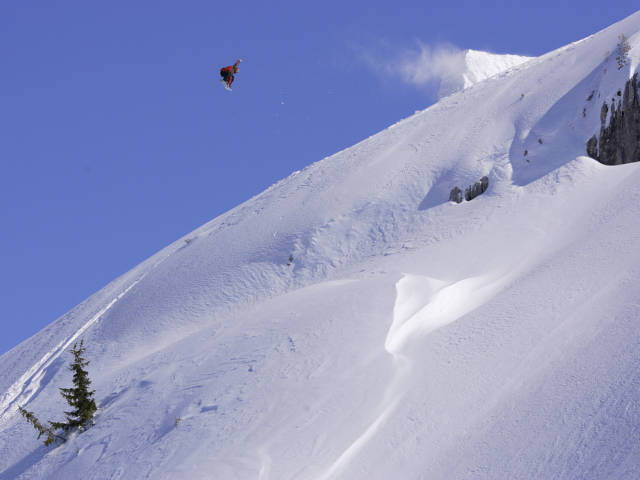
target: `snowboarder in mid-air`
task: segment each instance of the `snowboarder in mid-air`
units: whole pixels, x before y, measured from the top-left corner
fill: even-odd
[[[243,60],[239,59],[232,65],[221,68],[220,73],[221,77],[221,81],[227,90],[231,90],[231,85],[234,80],[234,76],[239,70],[238,65]]]

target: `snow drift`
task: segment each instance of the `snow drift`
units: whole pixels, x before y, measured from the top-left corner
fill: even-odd
[[[309,479],[604,478],[631,479],[640,477],[640,363],[639,359],[640,231],[640,164],[607,167],[585,156],[586,141],[600,129],[600,102],[613,97],[637,69],[640,52],[640,13],[597,34],[509,69],[450,96],[358,144],[310,166],[172,244],[0,358],[0,478]],[[58,419],[65,406],[56,389],[70,384],[68,346],[84,338],[99,409],[96,426],[52,450],[41,447],[29,425],[16,414],[20,404],[45,419]],[[490,188],[475,200],[458,204],[447,201],[451,187],[471,185],[487,175]],[[629,59],[620,70],[613,56],[621,33],[630,39]]]

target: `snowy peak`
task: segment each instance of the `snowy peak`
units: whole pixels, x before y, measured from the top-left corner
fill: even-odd
[[[523,63],[534,57],[531,57],[507,54],[495,54],[486,52],[467,49],[459,53],[453,62],[454,68],[442,76],[440,86],[437,97],[442,98],[467,88],[479,82],[503,72]]]

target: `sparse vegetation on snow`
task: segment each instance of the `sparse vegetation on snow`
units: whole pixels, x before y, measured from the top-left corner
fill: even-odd
[[[97,406],[93,398],[94,391],[88,390],[91,384],[86,367],[89,362],[84,359],[85,348],[82,341],[78,344],[74,344],[71,350],[74,359],[69,368],[73,373],[73,381],[74,387],[68,388],[60,388],[60,392],[72,410],[65,412],[66,422],[50,421],[48,427],[39,421],[33,412],[28,411],[20,405],[19,409],[20,414],[38,431],[38,438],[45,437],[44,446],[53,445],[57,441],[65,441],[70,432],[77,430],[81,431],[92,425],[94,416],[97,410]]]

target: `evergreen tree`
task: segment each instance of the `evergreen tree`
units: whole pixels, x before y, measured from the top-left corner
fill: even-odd
[[[43,444],[47,446],[58,440],[65,441],[68,433],[75,429],[83,430],[92,425],[97,406],[92,397],[95,391],[89,389],[91,382],[85,369],[89,362],[83,358],[85,349],[81,340],[79,346],[76,342],[71,350],[75,360],[68,368],[74,372],[73,379],[74,388],[60,388],[61,394],[73,410],[64,412],[68,422],[49,422],[49,427],[44,426],[33,413],[19,406],[19,411],[26,420],[33,425],[38,432],[38,439],[43,435],[47,436]],[[64,431],[64,436],[55,434],[56,429]]]
[[[85,350],[82,339],[79,345],[75,343],[71,351],[74,357],[74,362],[70,365],[69,369],[74,372],[73,379],[74,388],[60,388],[61,394],[67,401],[67,402],[74,410],[64,412],[68,422],[51,422],[52,427],[56,429],[61,429],[66,433],[76,428],[84,429],[93,424],[93,418],[97,409],[96,403],[93,399],[94,390],[90,391],[89,388],[91,382],[88,376],[88,371],[83,368],[90,363],[83,358]]]

